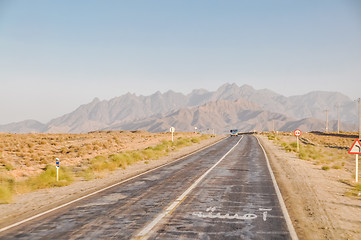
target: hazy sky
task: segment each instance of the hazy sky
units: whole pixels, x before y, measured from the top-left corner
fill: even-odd
[[[339,91],[353,98],[361,97],[361,0],[236,0],[232,1],[222,0],[146,0],[112,1],[68,0],[30,1],[0,0],[0,124],[30,119],[34,119],[44,122],[72,111],[80,105],[90,102],[95,97],[107,100],[128,92],[145,95],[149,95],[159,90],[163,92],[170,90],[187,93],[196,88],[204,88],[212,91],[227,82],[239,85],[248,84],[257,89],[267,88],[286,96],[304,94],[314,90]]]

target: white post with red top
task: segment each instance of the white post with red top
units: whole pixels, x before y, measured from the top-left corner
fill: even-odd
[[[299,137],[301,134],[301,130],[297,129],[294,131],[294,135],[296,136],[297,140],[297,152],[299,152]]]

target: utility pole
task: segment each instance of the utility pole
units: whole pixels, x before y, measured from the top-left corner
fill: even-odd
[[[357,99],[358,103],[358,111],[359,125],[359,139],[361,139],[361,99],[359,98]]]
[[[277,138],[277,134],[278,132],[276,130],[275,120],[273,120],[273,133],[276,140]]]
[[[340,104],[338,104],[336,105],[337,109],[337,132],[339,135],[340,129],[340,117],[339,112]]]
[[[328,109],[324,110],[326,111],[326,127],[325,128],[327,134],[328,131]]]

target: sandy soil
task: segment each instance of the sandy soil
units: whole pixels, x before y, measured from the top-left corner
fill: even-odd
[[[351,191],[351,186],[341,182],[340,179],[350,179],[352,174],[346,169],[331,169],[328,171],[321,170],[319,165],[316,165],[309,161],[300,160],[295,153],[291,152],[287,153],[284,149],[270,141],[264,136],[259,136],[268,156],[283,197],[299,239],[361,239],[361,198],[345,195],[346,192]]]
[[[152,160],[147,163],[139,162],[133,165],[129,166],[125,169],[104,173],[104,178],[87,181],[76,182],[68,186],[55,188],[44,189],[34,192],[22,194],[15,197],[13,203],[9,204],[0,204],[0,228],[22,220],[75,199],[100,189],[136,175],[159,166],[176,160],[193,152],[210,145],[224,138],[226,136],[218,136],[211,138],[181,149],[177,152],[171,152],[169,156],[164,157],[158,160]],[[137,144],[137,147],[145,147],[141,144]]]
[[[111,153],[141,149],[159,144],[163,140],[171,140],[171,133],[151,133],[144,131],[98,131],[94,132],[77,134],[63,134],[43,133],[29,134],[16,134],[0,133],[0,174],[5,172],[13,177],[18,181],[41,173],[46,165],[55,163],[55,158],[59,158],[62,166],[81,165],[98,155],[107,155]],[[175,139],[182,137],[186,138],[198,136],[197,134],[189,132],[175,132]],[[6,166],[10,166],[10,168],[5,171]]]

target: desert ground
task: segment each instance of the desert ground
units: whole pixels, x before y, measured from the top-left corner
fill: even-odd
[[[174,161],[185,155],[221,140],[224,136],[216,136],[199,139],[200,135],[193,133],[176,133],[175,140],[186,144],[181,149],[169,144],[170,137],[169,133],[151,134],[153,133],[134,131],[136,132],[95,132],[87,134],[1,134],[0,151],[0,172],[4,181],[5,175],[20,182],[37,176],[43,172],[47,165],[56,163],[54,159],[58,157],[62,165],[70,167],[75,174],[71,183],[48,188],[32,190],[25,187],[19,188],[9,203],[0,205],[0,227],[5,226],[104,187],[169,162]],[[347,153],[353,142],[358,136],[354,133],[303,133],[300,138],[300,152],[296,150],[296,139],[291,132],[280,133],[266,132],[257,135],[266,151],[299,239],[358,239],[361,234],[361,186],[355,182],[355,156]],[[167,154],[154,156],[156,160],[144,159],[116,169],[99,169],[94,167],[94,159],[106,161],[113,158],[116,153],[126,152],[128,156],[143,153],[144,149],[153,150],[166,145]],[[85,174],[77,174],[78,171],[84,173],[82,165],[89,166],[91,173]]]
[[[355,182],[355,156],[347,153],[354,140],[359,136],[354,133],[344,133],[340,134],[332,133],[306,133],[301,135],[300,140],[300,152],[296,153],[296,137],[290,132],[288,133],[267,133],[259,137],[266,150],[283,197],[294,226],[298,235],[299,239],[360,239],[361,233],[361,199],[360,195],[361,191],[361,185]]]
[[[13,177],[17,179],[26,178],[40,173],[45,166],[49,164],[55,164],[55,159],[59,158],[62,166],[79,165],[99,155],[106,154],[116,153],[141,149],[159,144],[164,140],[171,140],[171,133],[157,133],[155,134],[143,131],[110,131],[108,132],[94,132],[79,134],[12,134],[0,133],[0,171],[5,170]],[[176,133],[176,139],[182,137],[196,137],[195,133]]]
[[[113,131],[111,132],[94,132],[86,134],[0,134],[2,139],[0,165],[0,198],[4,188],[12,190],[11,198],[6,198],[6,192],[0,205],[0,227],[8,225],[66,202],[95,191],[101,188],[123,180],[148,170],[178,159],[188,154],[220,140],[225,136],[201,135],[197,133],[175,133],[173,144],[170,133],[152,133],[141,131],[126,131],[120,132]],[[64,171],[60,171],[60,178],[58,183],[53,171],[46,175],[49,164],[55,168],[55,158],[60,158],[60,165],[65,167]],[[71,173],[71,179],[65,179],[63,175]],[[117,160],[118,165],[114,166],[109,164]],[[40,181],[48,183],[43,185]],[[48,181],[50,177],[53,181]]]

